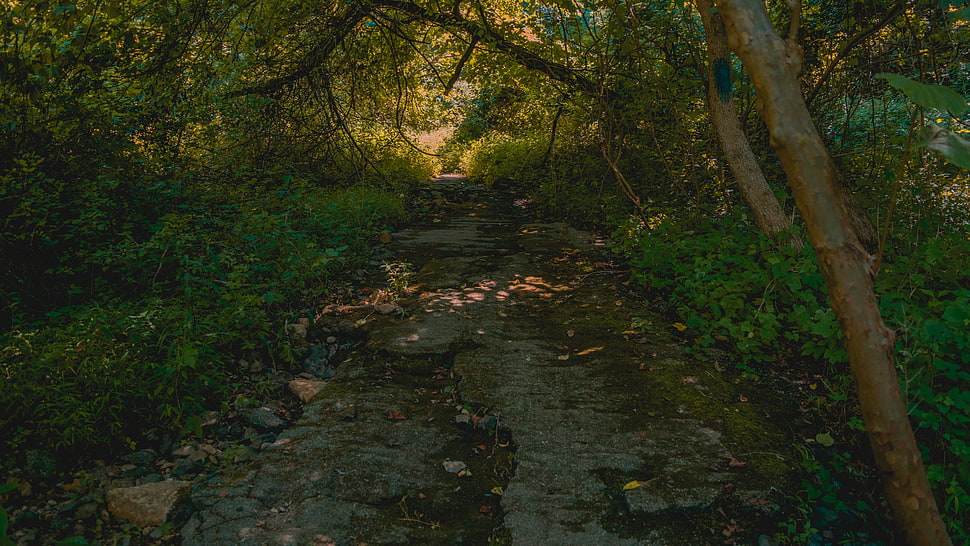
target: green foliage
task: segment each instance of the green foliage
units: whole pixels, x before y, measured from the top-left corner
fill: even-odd
[[[685,323],[692,351],[702,352],[713,345],[732,351],[743,365],[756,371],[762,363],[821,363],[825,369],[817,369],[832,381],[845,376],[846,358],[838,323],[827,304],[826,292],[812,251],[778,247],[754,229],[744,218],[731,217],[687,223],[657,214],[651,226],[634,226],[616,233],[630,257],[634,270],[633,278],[650,293],[664,297],[677,319]],[[937,491],[953,538],[958,542],[970,538],[960,515],[970,501],[970,308],[970,273],[964,257],[970,254],[970,242],[959,232],[943,233],[926,242],[890,249],[877,282],[880,310],[888,326],[897,332],[896,362],[929,470],[931,482]],[[831,463],[806,465],[814,484],[808,490],[813,499],[828,502],[833,492],[820,489],[827,481],[823,473],[835,471]],[[826,392],[830,400],[849,400],[849,388],[843,387]],[[861,431],[859,418],[844,414],[841,426]]]
[[[900,75],[887,73],[876,74],[877,78],[885,79],[893,87],[905,93],[913,102],[926,109],[936,109],[949,112],[956,117],[964,114],[969,108],[966,99],[957,92],[949,87],[933,84],[925,84]]]
[[[358,265],[374,234],[404,217],[400,200],[381,191],[358,187],[345,190],[323,190],[295,177],[249,181],[171,180],[156,182],[155,191],[169,194],[155,203],[164,206],[139,236],[128,232],[123,239],[105,238],[99,230],[70,232],[74,238],[89,237],[70,261],[98,270],[101,282],[116,284],[115,297],[105,298],[108,289],[87,302],[48,313],[43,321],[20,316],[20,325],[3,339],[0,372],[7,387],[0,394],[0,407],[6,417],[4,435],[9,444],[40,443],[64,450],[111,444],[119,445],[151,426],[179,427],[231,388],[229,363],[243,355],[256,355],[281,367],[293,361],[291,342],[282,328],[292,306],[314,300],[334,286],[346,270]]]
[[[634,278],[650,291],[663,294],[671,308],[688,327],[696,350],[726,343],[735,349],[744,363],[773,362],[793,357],[823,358],[831,362],[842,362],[845,358],[837,322],[825,299],[824,283],[810,249],[778,248],[742,217],[729,217],[713,221],[699,220],[688,226],[678,221],[657,217],[655,228],[645,230],[635,228],[618,234],[625,237],[635,269]]]
[[[462,155],[461,170],[470,177],[483,183],[490,185],[500,181],[516,183],[534,188],[535,182],[543,176],[542,167],[543,152],[545,148],[538,135],[528,134],[511,135],[497,132],[491,132],[472,143]]]

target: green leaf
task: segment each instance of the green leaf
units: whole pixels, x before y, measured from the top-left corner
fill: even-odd
[[[963,115],[969,108],[966,99],[956,91],[948,87],[932,84],[924,84],[901,75],[886,73],[880,73],[875,77],[887,80],[889,85],[905,93],[915,103],[925,108],[931,109],[946,110],[955,116]]]
[[[816,435],[815,440],[821,445],[825,447],[830,447],[834,445],[835,441],[832,436],[828,433],[821,433]]]
[[[920,146],[939,153],[950,163],[970,171],[970,141],[967,140],[948,130],[929,122],[922,132]]]

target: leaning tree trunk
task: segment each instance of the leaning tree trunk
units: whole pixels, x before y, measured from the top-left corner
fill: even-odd
[[[743,61],[759,95],[761,112],[769,128],[773,145],[778,152],[830,292],[831,305],[841,325],[867,431],[887,499],[897,524],[904,533],[908,544],[934,546],[952,544],[931,491],[909,420],[893,362],[894,335],[882,322],[874,292],[870,255],[862,246],[853,228],[838,186],[838,172],[815,127],[801,93],[798,76],[801,66],[801,49],[794,40],[798,16],[796,3],[791,35],[787,41],[778,36],[761,0],[717,0],[717,5],[727,27],[730,45]]]
[[[696,7],[701,17],[705,31],[708,59],[708,101],[711,120],[730,168],[759,228],[771,238],[776,239],[778,234],[791,226],[791,220],[785,213],[767,181],[749,145],[748,140],[736,112],[731,89],[729,50],[724,25],[719,14],[713,11],[712,0],[695,0]],[[801,240],[792,237],[788,243],[801,248]]]

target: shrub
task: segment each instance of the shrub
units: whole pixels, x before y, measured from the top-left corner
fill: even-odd
[[[76,225],[71,236],[83,241],[75,255],[64,257],[99,273],[95,283],[106,288],[77,304],[40,315],[18,315],[18,322],[0,341],[0,374],[6,387],[0,391],[0,432],[7,443],[74,449],[123,445],[152,427],[183,427],[187,418],[216,403],[230,386],[231,364],[239,357],[255,355],[284,367],[293,360],[291,344],[282,327],[294,308],[306,308],[358,266],[372,245],[373,236],[404,217],[400,197],[373,188],[323,189],[296,178],[220,182],[188,178],[155,181],[143,195],[153,194],[142,226],[110,237],[94,225],[89,232]],[[71,290],[70,282],[60,285],[60,290]]]
[[[633,279],[650,294],[664,298],[691,342],[689,350],[702,353],[713,345],[730,350],[745,367],[756,372],[761,364],[799,359],[823,374],[834,384],[846,379],[846,357],[838,324],[827,303],[827,293],[812,250],[777,247],[740,215],[689,223],[657,214],[647,227],[636,221],[615,235],[633,264]],[[876,286],[884,322],[897,333],[896,363],[932,481],[947,517],[951,533],[958,542],[970,537],[960,514],[970,502],[970,342],[970,272],[963,257],[970,255],[970,242],[958,232],[941,234],[933,240],[897,250],[887,256]],[[848,414],[842,426],[861,428]],[[833,391],[831,399],[849,395]],[[815,462],[805,468],[813,472]]]

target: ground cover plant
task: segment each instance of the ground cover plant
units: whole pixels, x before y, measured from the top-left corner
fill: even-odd
[[[88,251],[91,265],[97,265],[102,281],[116,286],[107,294],[48,311],[42,318],[14,312],[13,325],[4,342],[2,372],[7,386],[1,398],[7,447],[37,444],[71,450],[138,444],[143,429],[181,427],[233,388],[227,380],[239,358],[259,358],[275,366],[290,367],[294,359],[285,324],[341,283],[348,282],[379,234],[404,217],[400,199],[381,191],[358,188],[343,190],[322,189],[291,181],[273,180],[271,188],[234,186],[236,195],[199,194],[183,202],[191,203],[160,214],[150,233],[141,241],[131,239]],[[166,183],[178,193],[190,191],[183,184]]]

